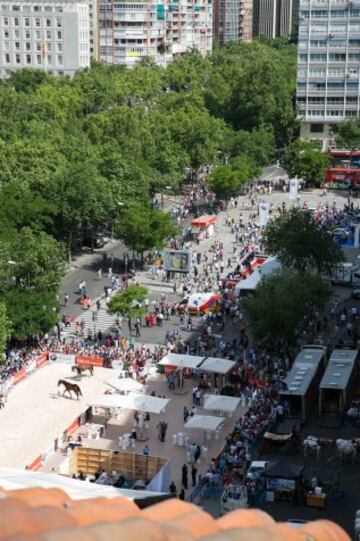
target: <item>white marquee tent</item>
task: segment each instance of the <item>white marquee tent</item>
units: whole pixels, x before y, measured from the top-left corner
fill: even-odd
[[[208,372],[212,372],[220,374],[225,375],[236,365],[236,361],[232,361],[228,359],[212,357],[207,357],[198,369]]]
[[[221,411],[225,412],[232,413],[236,410],[240,403],[241,398],[237,397],[233,397],[220,395],[208,395],[203,406],[205,410]]]
[[[205,357],[191,355],[170,353],[163,357],[159,363],[159,365],[166,366],[175,366],[179,368],[186,369],[186,368],[193,369],[197,369]]]
[[[140,392],[144,391],[145,387],[143,384],[137,381],[132,378],[114,378],[105,382],[105,383],[119,392],[130,392],[134,391],[136,392]]]
[[[89,402],[89,406],[107,409],[118,408],[158,414],[162,413],[165,409],[170,399],[163,399],[140,393],[130,393],[126,395],[121,395],[117,393],[112,394],[103,394],[96,397]]]

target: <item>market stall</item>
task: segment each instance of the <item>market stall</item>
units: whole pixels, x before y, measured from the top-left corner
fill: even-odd
[[[180,373],[180,390],[183,386],[184,369],[193,370],[197,369],[204,359],[204,357],[191,355],[170,353],[163,357],[157,365],[165,367],[165,374],[178,369]]]
[[[203,215],[198,218],[192,221],[191,223],[193,236],[195,239],[202,240],[210,238],[213,234],[215,230],[215,226],[214,225],[217,220],[217,215]]]
[[[236,361],[233,361],[228,359],[212,357],[207,357],[201,365],[200,368],[202,371],[215,373],[219,374],[224,375],[228,374],[236,365]]]
[[[304,469],[304,465],[292,464],[285,461],[281,461],[277,462],[271,462],[267,465],[262,474],[265,480],[267,493],[267,501],[281,500],[294,502],[299,489],[300,480],[301,480]]]
[[[212,416],[195,414],[187,420],[184,426],[187,429],[191,428],[192,429],[199,429],[204,430],[204,445],[206,446],[207,440],[211,438],[211,433],[219,429],[220,425],[223,423],[224,419],[223,417]]]

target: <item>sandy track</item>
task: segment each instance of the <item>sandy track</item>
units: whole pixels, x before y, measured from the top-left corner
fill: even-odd
[[[66,379],[73,381],[74,375],[71,371],[71,366],[59,363],[46,365],[17,385],[9,394],[6,406],[0,410],[0,466],[23,468],[34,460],[52,444],[80,414],[86,410],[89,399],[104,391],[108,387],[103,383],[109,376],[109,369],[95,367],[93,378],[86,375],[78,382],[83,395],[79,400],[58,396],[57,383],[59,379]],[[113,370],[110,377],[117,377],[117,371]]]

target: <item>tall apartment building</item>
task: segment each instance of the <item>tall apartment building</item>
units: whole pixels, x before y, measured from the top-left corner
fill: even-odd
[[[124,0],[120,1],[110,0],[99,0],[99,59],[106,63],[123,64],[130,66],[146,57],[150,59],[160,66],[165,66],[175,58],[180,56],[190,49],[198,49],[204,56],[212,50],[212,9],[211,0]]]
[[[255,37],[264,36],[269,38],[284,37],[288,37],[291,35],[295,21],[297,18],[297,0],[254,0],[253,5],[253,36]]]
[[[39,68],[58,75],[72,75],[79,69],[88,67],[90,62],[89,49],[89,11],[87,3],[81,0],[7,0],[0,2],[0,78],[8,77],[12,71],[27,68]]]
[[[90,54],[90,58],[95,60],[99,60],[99,31],[98,27],[99,13],[99,5],[98,0],[86,0],[88,4],[89,10],[89,38],[90,46],[89,44],[90,50],[89,48]]]
[[[325,147],[332,138],[331,125],[359,116],[360,40],[360,0],[300,0],[300,12],[298,47],[297,89],[297,103],[301,120],[301,137],[308,139],[322,139]]]
[[[252,17],[253,5],[252,0],[214,0],[213,9],[213,36],[222,44],[232,41],[251,41],[252,37]]]

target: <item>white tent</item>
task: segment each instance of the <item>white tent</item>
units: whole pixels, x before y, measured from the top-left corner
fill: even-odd
[[[239,296],[241,290],[254,290],[257,286],[263,277],[267,276],[271,274],[275,271],[280,269],[281,265],[277,258],[273,257],[268,257],[264,262],[261,266],[260,266],[251,274],[245,279],[240,281],[235,287],[234,293],[235,297]]]
[[[204,409],[208,410],[230,412],[228,413],[233,413],[239,405],[241,399],[238,397],[234,397],[218,395],[209,395],[205,400]]]
[[[208,372],[212,372],[224,375],[228,373],[236,364],[236,361],[232,361],[227,359],[211,357],[207,357],[198,369]]]
[[[204,357],[191,355],[181,354],[176,354],[170,353],[163,357],[158,364],[164,366],[174,366],[185,369],[186,368],[193,369],[197,369],[200,364],[204,359]]]
[[[144,385],[137,381],[132,378],[114,378],[105,382],[105,383],[116,390],[120,392],[129,392],[134,391],[139,392],[144,391],[145,387]]]
[[[198,415],[196,414],[188,419],[185,425],[184,424],[185,428],[192,428],[201,429],[207,431],[215,431],[221,424],[225,419],[222,417],[203,415]]]
[[[121,489],[110,486],[102,485],[74,479],[53,473],[37,472],[12,468],[6,468],[0,467],[0,486],[5,490],[15,490],[33,487],[52,488],[58,488],[64,490],[72,500],[76,500],[100,497],[115,498],[122,496],[132,499],[137,499],[147,498],[153,496],[160,496],[162,493]]]
[[[97,407],[106,409],[119,408],[151,413],[155,414],[159,414],[163,412],[170,399],[163,399],[144,394],[136,393],[130,393],[126,395],[121,395],[117,393],[112,394],[103,394],[96,397],[89,402],[89,405],[93,407]]]

